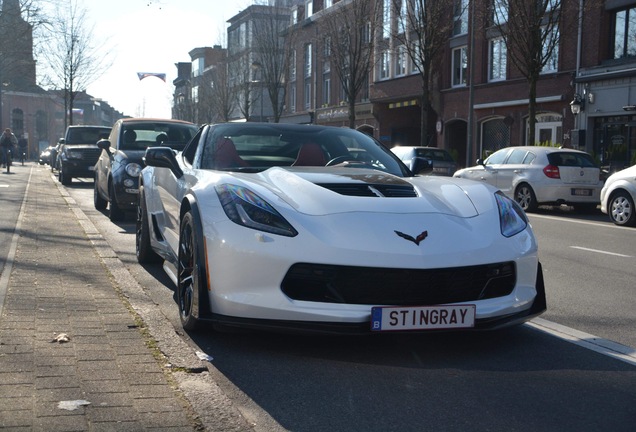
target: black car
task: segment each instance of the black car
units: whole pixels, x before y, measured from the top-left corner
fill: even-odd
[[[139,174],[144,166],[143,159],[146,148],[157,146],[171,147],[175,151],[181,151],[197,132],[198,127],[191,123],[179,120],[136,118],[119,119],[114,125],[108,139],[99,141],[97,145],[102,150],[95,166],[94,201],[95,209],[104,210],[109,206],[109,216],[112,221],[118,221],[124,219],[126,211],[136,210],[139,190]]]
[[[58,148],[55,156],[56,160],[55,168],[58,168],[58,177],[60,182],[65,185],[69,185],[74,177],[88,177],[93,178],[93,172],[95,164],[101,151],[96,145],[99,140],[108,136],[111,130],[109,126],[89,125],[72,125],[67,128],[64,138],[60,139]]]
[[[446,176],[452,176],[459,166],[449,152],[443,149],[435,147],[413,146],[397,146],[390,149],[411,169],[413,169],[413,164],[416,157],[428,159],[432,162],[433,167],[431,175]]]

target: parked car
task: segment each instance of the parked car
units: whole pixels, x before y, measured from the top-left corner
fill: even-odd
[[[58,178],[61,183],[65,185],[71,184],[73,178],[80,177],[94,177],[94,167],[101,151],[97,146],[97,142],[103,138],[108,137],[111,128],[107,126],[79,125],[72,125],[67,127],[65,135],[59,142],[59,147],[56,151],[56,168],[58,171]]]
[[[39,160],[38,161],[40,165],[50,164],[50,159],[51,151],[56,147],[54,146],[48,146],[48,147],[41,151],[39,156]]]
[[[589,153],[571,149],[539,146],[505,147],[491,155],[485,161],[477,160],[477,165],[457,171],[453,177],[482,181],[493,185],[512,198],[527,212],[535,211],[539,205],[554,205],[567,204],[582,210],[595,209],[600,202],[600,191],[603,185],[600,168]]]
[[[368,135],[346,128],[284,124],[234,123],[204,126],[181,154],[164,147],[147,148],[141,177],[136,235],[136,252],[139,263],[162,261],[175,286],[182,327],[195,330],[203,320],[224,328],[236,326],[320,332],[429,331],[443,329],[494,329],[523,322],[543,312],[546,306],[541,267],[538,261],[536,240],[523,210],[512,200],[490,185],[450,177],[416,176],[388,149]]]
[[[162,145],[177,151],[182,150],[187,143],[197,133],[197,126],[188,122],[176,120],[140,118],[127,118],[118,120],[114,125],[108,139],[99,141],[97,145],[101,152],[95,164],[94,205],[96,209],[101,210],[109,209],[109,216],[112,221],[119,221],[123,219],[126,211],[133,211],[137,208],[139,174],[143,166],[143,156],[147,147]]]
[[[396,146],[391,148],[391,149],[412,171],[414,162],[416,157],[426,158],[432,161],[432,175],[451,176],[459,169],[457,164],[449,152],[443,149],[435,147],[413,146]]]
[[[606,181],[600,195],[602,212],[609,215],[610,220],[617,225],[626,226],[636,226],[636,210],[635,206],[636,198],[636,165],[630,167],[617,172],[611,175]]]

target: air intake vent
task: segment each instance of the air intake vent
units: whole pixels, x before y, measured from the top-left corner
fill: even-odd
[[[389,197],[387,198],[399,197],[403,198],[408,197],[416,197],[417,195],[415,191],[411,185],[370,184],[362,183],[324,183],[318,185],[325,188],[342,195],[365,197]]]

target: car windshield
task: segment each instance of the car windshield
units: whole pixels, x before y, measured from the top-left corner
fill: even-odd
[[[101,128],[95,127],[87,128],[78,128],[69,128],[65,144],[73,145],[82,144],[95,144],[101,139],[109,138],[108,137],[112,128],[107,127]]]
[[[371,168],[401,176],[410,175],[409,171],[392,152],[368,135],[347,128],[302,126],[262,125],[217,125],[207,134],[201,156],[201,169],[236,170],[251,172],[258,172],[273,167],[317,167],[334,166],[353,168]]]
[[[119,150],[144,150],[149,147],[156,146],[164,146],[172,148],[179,151],[183,149],[196,133],[198,128],[194,125],[174,123],[158,122],[144,122],[142,123],[133,123],[125,124],[123,128],[123,138],[119,144]]]

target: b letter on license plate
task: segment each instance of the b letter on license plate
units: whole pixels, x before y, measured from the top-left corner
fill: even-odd
[[[371,319],[371,331],[400,331],[419,330],[452,329],[469,328],[474,327],[475,321],[475,305],[439,305],[435,306],[407,307],[373,307]]]

